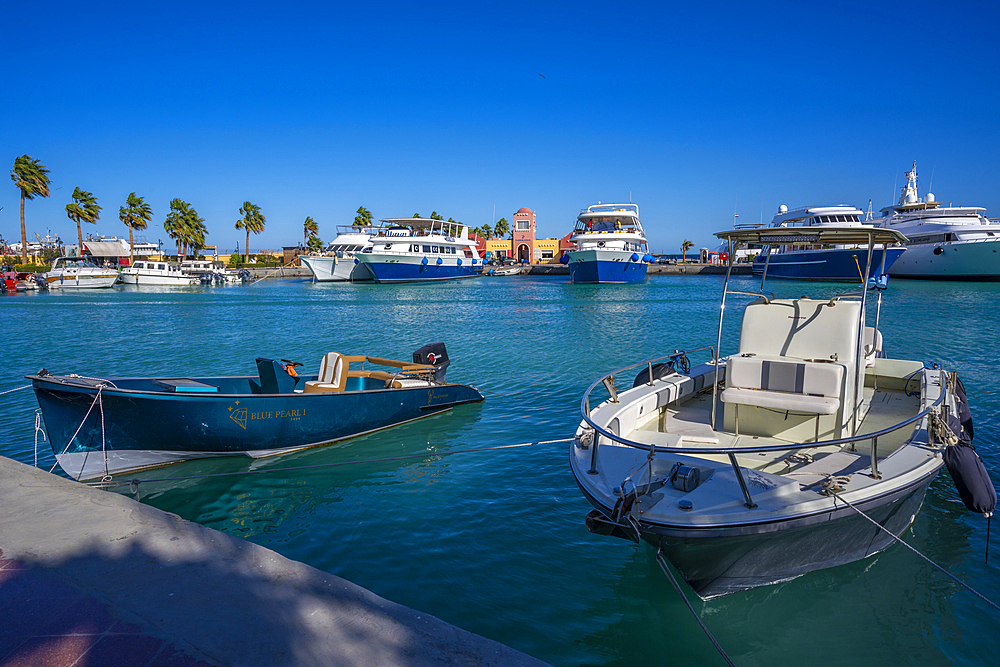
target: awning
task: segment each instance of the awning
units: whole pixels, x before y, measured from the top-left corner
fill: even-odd
[[[125,256],[129,254],[122,244],[110,242],[84,241],[84,245],[87,251],[94,257],[112,257],[117,258]]]

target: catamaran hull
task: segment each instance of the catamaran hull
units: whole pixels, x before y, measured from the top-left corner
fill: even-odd
[[[355,264],[353,255],[345,254],[343,258],[332,256],[300,256],[301,261],[312,273],[317,282],[340,282],[354,280],[367,280],[367,274],[355,270]]]
[[[265,456],[325,444],[409,421],[461,404],[483,400],[476,389],[456,383],[398,389],[271,395],[223,394],[199,395],[102,389],[99,402],[96,388],[70,385],[34,378],[33,385],[53,451],[62,469],[74,479],[86,479],[189,459],[231,455]]]
[[[834,249],[776,253],[771,256],[767,264],[767,277],[774,278],[847,282],[863,282],[863,266],[867,264],[868,248],[834,248]],[[906,248],[888,248],[886,252],[885,267],[887,272],[906,250]],[[763,255],[759,255],[752,263],[753,275],[758,276],[763,274],[765,263]],[[874,271],[881,267],[883,250],[877,247],[872,254],[872,266]]]
[[[585,250],[568,253],[571,282],[578,284],[630,283],[641,282],[646,278],[648,265],[644,262],[631,258],[638,254],[631,251],[599,250]]]
[[[813,571],[858,561],[891,546],[894,539],[844,503],[839,503],[839,509],[777,522],[718,527],[671,526],[640,523],[642,539],[656,547],[660,547],[685,580],[701,598],[707,599],[790,580]],[[911,524],[920,508],[927,488],[939,471],[939,466],[931,474],[912,485],[880,497],[851,503],[894,535],[899,537]],[[592,504],[607,515],[611,511],[591,499]]]

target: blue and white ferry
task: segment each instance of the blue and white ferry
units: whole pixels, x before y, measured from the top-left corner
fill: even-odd
[[[771,228],[789,228],[788,238],[775,237],[787,243],[765,245],[752,260],[753,275],[780,278],[826,281],[859,282],[863,280],[862,271],[866,264],[868,249],[867,245],[836,245],[818,242],[819,234],[824,228],[873,227],[862,222],[864,212],[853,206],[840,204],[828,206],[798,208],[790,211],[782,204],[771,223]],[[890,266],[902,255],[906,248],[900,245],[885,247],[885,262],[883,266],[883,248],[873,249],[872,268],[886,274]]]
[[[579,214],[570,241],[577,244],[577,250],[565,253],[562,260],[569,266],[572,283],[630,283],[645,280],[648,265],[654,258],[648,254],[645,235],[639,219],[638,204],[598,204],[588,207]]]
[[[377,235],[370,237],[370,245],[354,256],[358,266],[353,274],[356,280],[363,272],[364,278],[383,283],[439,281],[474,277],[480,275],[483,267],[474,241],[469,238],[467,225],[458,222],[418,218],[388,218],[380,220],[384,225]]]

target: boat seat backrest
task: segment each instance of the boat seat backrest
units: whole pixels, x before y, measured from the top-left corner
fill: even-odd
[[[865,334],[864,347],[866,366],[870,367],[874,365],[874,359],[883,356],[883,340],[881,332],[872,327],[865,327],[864,336]]]
[[[329,384],[342,389],[346,384],[348,366],[348,362],[344,355],[334,352],[330,352],[325,355],[322,360],[320,366],[317,381],[324,384]]]
[[[745,309],[741,329],[739,352],[776,357],[793,357],[801,359],[832,359],[836,355],[837,362],[851,368],[857,359],[860,316],[860,302],[841,300],[831,305],[827,300],[797,299],[778,299],[768,302],[760,301],[749,304]]]
[[[730,357],[727,363],[726,388],[721,395],[723,402],[739,405],[747,405],[778,410],[830,415],[836,414],[841,404],[840,398],[843,390],[844,367],[839,364],[754,356],[746,357]]]

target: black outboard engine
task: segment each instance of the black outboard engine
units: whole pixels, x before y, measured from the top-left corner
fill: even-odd
[[[444,342],[438,342],[424,345],[413,353],[413,363],[433,365],[435,367],[433,377],[436,382],[445,382],[445,374],[450,363]]]

